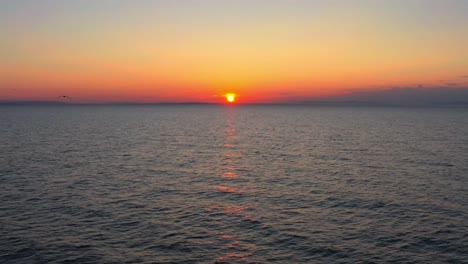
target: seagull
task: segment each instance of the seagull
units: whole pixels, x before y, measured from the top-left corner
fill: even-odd
[[[72,100],[72,98],[68,96],[64,95],[60,95],[62,96],[59,96],[56,98],[61,99]]]

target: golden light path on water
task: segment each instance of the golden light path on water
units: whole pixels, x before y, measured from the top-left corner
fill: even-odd
[[[235,124],[236,109],[230,107],[226,109],[226,124],[224,141],[222,154],[221,172],[219,176],[223,181],[222,185],[213,186],[214,190],[229,195],[243,195],[247,191],[238,186],[238,182],[241,178],[238,172],[243,155],[236,147],[239,143],[239,139]],[[218,262],[226,262],[249,263],[249,257],[253,256],[255,249],[254,245],[240,240],[238,234],[233,233],[226,229],[218,232],[218,240],[222,241],[221,246],[224,253],[215,260]],[[224,202],[209,209],[211,211],[216,211],[223,214],[236,217],[242,220],[253,218],[245,211],[253,208],[251,205],[247,205],[240,203],[228,203]],[[227,101],[234,102],[235,98],[234,93],[232,98],[226,95]]]

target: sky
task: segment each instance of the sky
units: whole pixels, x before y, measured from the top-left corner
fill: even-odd
[[[239,102],[281,102],[323,99],[359,92],[384,92],[390,89],[407,88],[447,90],[466,89],[468,84],[468,0],[341,0],[312,1],[306,0],[133,0],[0,0],[0,100],[61,100],[59,96],[67,96],[78,102],[223,102],[225,93],[236,93]]]

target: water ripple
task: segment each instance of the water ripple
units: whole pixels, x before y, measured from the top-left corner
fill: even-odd
[[[120,106],[77,106],[73,107],[1,107],[0,122],[5,129],[0,130],[0,262],[5,263],[464,263],[468,257],[468,177],[468,156],[466,109],[439,109],[359,108],[255,106],[245,107],[201,106]]]

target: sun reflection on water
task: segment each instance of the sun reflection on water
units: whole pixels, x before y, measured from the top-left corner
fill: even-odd
[[[214,190],[215,189],[221,192],[228,193],[244,193],[244,191],[236,188],[225,186],[214,186]]]
[[[226,112],[226,126],[224,130],[224,138],[223,147],[219,155],[219,167],[217,184],[212,186],[215,191],[223,193],[229,198],[230,203],[227,203],[222,200],[218,201],[217,205],[207,208],[207,212],[222,226],[224,226],[223,230],[218,230],[219,234],[217,241],[220,243],[219,248],[223,251],[222,255],[215,259],[215,262],[242,263],[248,263],[251,259],[255,250],[255,245],[245,241],[241,238],[246,234],[230,232],[229,226],[237,222],[244,223],[254,218],[251,205],[242,205],[246,191],[239,184],[246,181],[239,181],[240,175],[243,172],[242,167],[243,153],[239,149],[240,140],[236,126],[236,109],[230,107]]]
[[[217,262],[234,262],[241,263],[248,262],[248,257],[252,256],[255,248],[254,246],[248,243],[244,243],[240,241],[237,237],[233,235],[227,234],[221,232],[219,234],[220,240],[225,244],[222,248],[227,252],[225,254],[217,258]]]
[[[229,172],[225,172],[222,177],[228,179],[238,179],[239,177],[240,176],[236,173],[232,171],[227,171]]]

